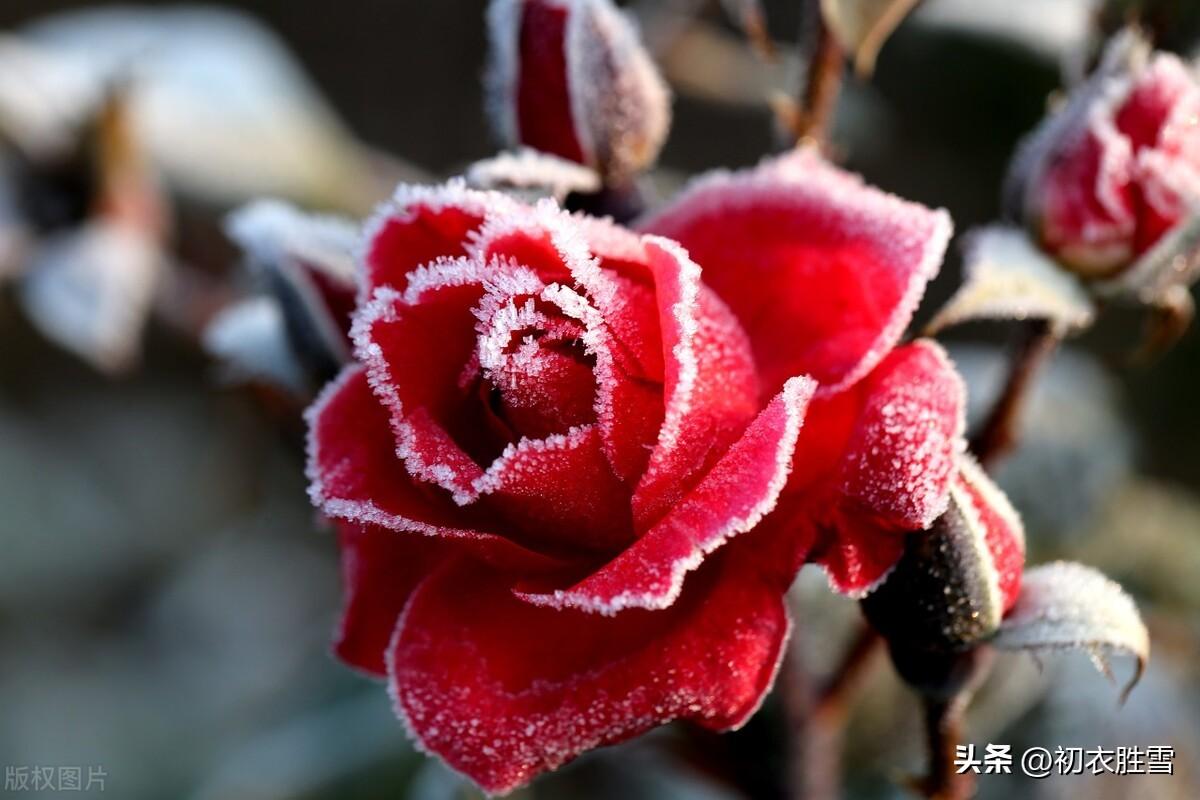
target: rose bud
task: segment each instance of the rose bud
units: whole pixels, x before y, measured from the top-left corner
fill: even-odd
[[[526,146],[597,169],[607,184],[623,184],[654,161],[666,137],[670,120],[669,93],[629,19],[609,0],[494,0],[487,12],[492,52],[488,78],[489,105],[495,126],[507,147]]]
[[[1019,150],[1010,175],[1007,198],[1010,213],[1026,222],[1042,247],[1067,267],[1088,279],[1110,279],[1123,273],[1158,245],[1182,250],[1184,237],[1167,237],[1180,229],[1200,199],[1200,88],[1195,71],[1173,54],[1152,51],[1140,37],[1129,31],[1113,39],[1093,77],[1071,93],[1063,108],[1044,122]]]
[[[911,684],[927,691],[953,691],[963,662],[955,656],[971,651],[996,634],[1004,615],[1012,609],[1019,596],[1025,551],[1023,525],[1007,498],[969,455],[958,458],[958,471],[951,486],[949,508],[926,532],[908,537],[904,555],[882,585],[862,601],[862,608],[874,628],[887,640],[898,671]]]
[[[754,169],[703,177],[637,231],[559,208],[551,199],[529,206],[506,194],[468,190],[460,181],[437,187],[402,186],[366,227],[359,302],[353,314],[354,359],[308,411],[310,495],[339,528],[347,600],[335,647],[342,661],[387,680],[395,706],[417,744],[492,793],[507,792],[595,747],[622,741],[679,718],[718,731],[738,728],[756,711],[774,680],[790,625],[785,596],[801,562],[820,562],[840,590],[858,593],[877,583],[902,556],[907,532],[928,527],[947,507],[962,437],[963,382],[936,343],[899,341],[928,280],[936,273],[951,231],[948,215],[881,193],[803,149]]]

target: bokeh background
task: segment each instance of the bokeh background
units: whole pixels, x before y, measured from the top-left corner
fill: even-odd
[[[101,375],[38,337],[6,290],[0,298],[0,765],[103,766],[107,792],[119,798],[274,799],[475,797],[445,769],[412,753],[380,687],[337,665],[327,653],[339,596],[335,543],[307,506],[296,409],[243,388],[225,386],[180,319],[150,324],[141,368],[119,379]],[[158,3],[135,7],[62,0],[3,0],[0,33],[99,58],[128,49],[127,30],[152,30],[149,75],[182,92],[216,78],[210,95],[182,99],[263,135],[222,137],[182,123],[154,143],[177,211],[176,248],[211,285],[242,286],[236,255],[220,233],[220,216],[260,191],[280,191],[307,205],[360,213],[386,192],[384,176],[445,176],[495,151],[482,112],[480,76],[486,51],[482,0],[431,2],[252,0],[205,7]],[[1028,521],[1031,563],[1063,556],[1099,567],[1134,592],[1152,629],[1152,668],[1125,707],[1084,657],[1003,659],[971,715],[971,741],[1048,746],[1172,745],[1177,749],[1175,777],[1028,778],[990,775],[981,782],[982,798],[1197,798],[1200,789],[1200,330],[1150,366],[1123,365],[1141,320],[1118,317],[1059,354],[1028,408],[1025,445],[998,476]],[[882,187],[953,213],[959,233],[995,218],[1005,165],[1020,135],[1032,127],[1088,36],[1089,0],[928,0],[884,48],[875,77],[848,85],[833,135],[848,165]],[[771,32],[783,42],[777,63],[759,61],[711,3],[665,0],[634,5],[675,93],[675,123],[653,184],[663,194],[698,170],[751,164],[780,145],[767,97],[797,80],[798,0],[767,1]],[[779,713],[769,705],[758,720],[719,748],[674,728],[592,756],[520,794],[540,798],[773,798],[780,794]],[[845,765],[847,797],[901,797],[899,782],[922,766],[917,708],[880,658],[852,717]],[[798,645],[816,672],[830,668],[858,620],[855,604],[828,596],[820,576],[805,573],[797,583]],[[1001,377],[1008,330],[978,325],[950,340],[979,412]],[[953,254],[922,309],[925,317],[957,285],[957,257]],[[261,146],[291,132],[294,149]],[[1186,51],[1192,37],[1182,28],[1172,45]],[[191,284],[174,285],[176,305]],[[741,789],[722,779],[739,772]]]

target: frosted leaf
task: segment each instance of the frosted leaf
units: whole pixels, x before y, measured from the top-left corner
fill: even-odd
[[[509,191],[529,201],[548,195],[561,202],[572,192],[593,193],[601,188],[600,176],[591,168],[548,154],[526,148],[513,152],[505,152],[474,163],[467,170],[465,176],[468,184],[475,188]]]
[[[322,205],[364,206],[375,199],[374,179],[364,162],[363,152],[278,36],[246,14],[211,8],[128,8],[93,9],[45,16],[21,32],[25,38],[65,66],[88,77],[98,93],[115,79],[132,78],[132,105],[138,135],[173,185],[224,203],[237,203],[259,195],[278,195]]]
[[[359,285],[355,256],[359,240],[357,225],[341,218],[307,214],[279,201],[258,201],[231,214],[226,225],[228,235],[247,252],[249,264],[275,298],[284,321],[292,352],[299,358],[301,366],[315,376],[329,376],[352,357],[347,327]]]
[[[99,102],[102,87],[78,65],[61,58],[52,51],[10,35],[0,36],[0,129],[7,140],[15,145],[27,157],[39,160],[65,155],[76,141],[78,129],[88,111]]]
[[[1094,569],[1076,563],[1055,562],[1026,571],[1018,601],[994,640],[995,646],[1002,649],[1040,651],[1068,649],[1083,649],[1091,656],[1098,669],[1110,676],[1109,657],[1114,654],[1133,656],[1137,661],[1136,671],[1122,693],[1122,700],[1139,680],[1149,656],[1149,636],[1133,601],[1120,586]]]
[[[141,333],[149,313],[164,265],[160,251],[154,243],[120,226],[94,222],[83,228],[47,238],[34,256],[20,287],[20,296],[30,318],[44,335],[105,372],[120,372],[131,367],[139,355]]]
[[[916,4],[918,0],[821,0],[821,8],[825,23],[837,38],[844,50],[853,57],[856,68],[860,74],[868,74],[873,70],[876,57],[880,48],[893,31]]]
[[[971,237],[964,263],[964,283],[955,294],[938,312],[925,330],[926,335],[933,335],[946,328],[974,320],[991,319],[1009,320],[1046,319],[1060,335],[1085,329],[1093,323],[1095,308],[1087,292],[1077,279],[1038,249],[1021,229],[995,226],[976,231]]]
[[[359,240],[358,224],[340,217],[305,213],[286,203],[270,200],[260,200],[247,205],[229,215],[226,232],[251,256],[252,265],[276,268],[288,262],[302,261],[353,288],[357,279],[355,256]]]
[[[308,379],[289,342],[285,320],[278,304],[270,297],[256,297],[232,305],[222,310],[208,325],[203,334],[202,344],[207,352],[221,363],[223,379],[233,382],[255,381],[261,380],[296,393],[308,391]]]
[[[1056,0],[1050,3],[1043,0],[939,0],[923,4],[913,13],[914,21],[924,28],[955,35],[983,38],[1031,50],[1053,63],[1061,63],[1085,50],[1088,45],[1088,37],[1093,21],[1095,0]]]

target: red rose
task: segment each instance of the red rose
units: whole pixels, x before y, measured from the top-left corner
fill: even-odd
[[[842,591],[864,592],[899,560],[908,531],[924,528],[945,511],[962,438],[963,385],[939,347],[927,341],[895,347],[951,234],[948,216],[873,190],[807,152],[797,152],[753,170],[704,178],[636,233],[605,222],[462,187],[402,188],[369,226],[362,298],[353,319],[357,362],[328,387],[309,413],[311,495],[325,514],[339,521],[348,590],[336,651],[348,663],[388,679],[397,710],[418,743],[493,793],[509,790],[587,750],[681,717],[720,731],[739,726],[755,711],[773,680],[790,626],[783,597],[800,563],[815,559]]]
[[[1028,222],[1043,247],[1066,265],[1088,277],[1103,278],[1122,272],[1183,221],[1200,199],[1200,85],[1193,70],[1173,54],[1153,53],[1129,34],[1116,39],[1096,75],[1073,93],[1066,107],[1037,131],[1015,161],[1013,183],[1018,212]]]
[[[506,145],[529,147],[592,167],[610,181],[622,182],[654,161],[666,137],[670,120],[669,92],[628,18],[609,0],[492,0],[487,16],[492,53],[488,76],[489,104],[495,126]]]

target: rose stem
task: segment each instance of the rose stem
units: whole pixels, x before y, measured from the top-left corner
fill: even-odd
[[[1019,417],[1027,396],[1039,371],[1056,349],[1060,339],[1048,321],[1037,320],[1026,323],[1020,342],[1013,354],[1006,383],[983,424],[971,441],[971,450],[985,468],[991,466],[1014,447],[1019,437]]]
[[[824,686],[817,690],[799,658],[793,651],[785,659],[781,681],[783,700],[790,729],[793,733],[789,755],[789,783],[792,797],[798,800],[832,800],[840,796],[840,778],[842,735],[853,697],[866,678],[882,640],[872,628],[864,626]]]
[[[967,703],[968,694],[961,693],[948,700],[927,697],[923,698],[927,741],[929,752],[929,773],[922,787],[926,796],[932,800],[965,800],[974,794],[974,778],[970,772],[959,774],[955,765],[956,750],[963,737],[963,718]]]
[[[823,146],[827,137],[842,85],[844,66],[844,53],[836,38],[825,23],[820,0],[808,0],[805,18],[805,31],[801,38],[807,37],[811,48],[800,88],[799,111],[794,131],[798,145],[813,143]]]

